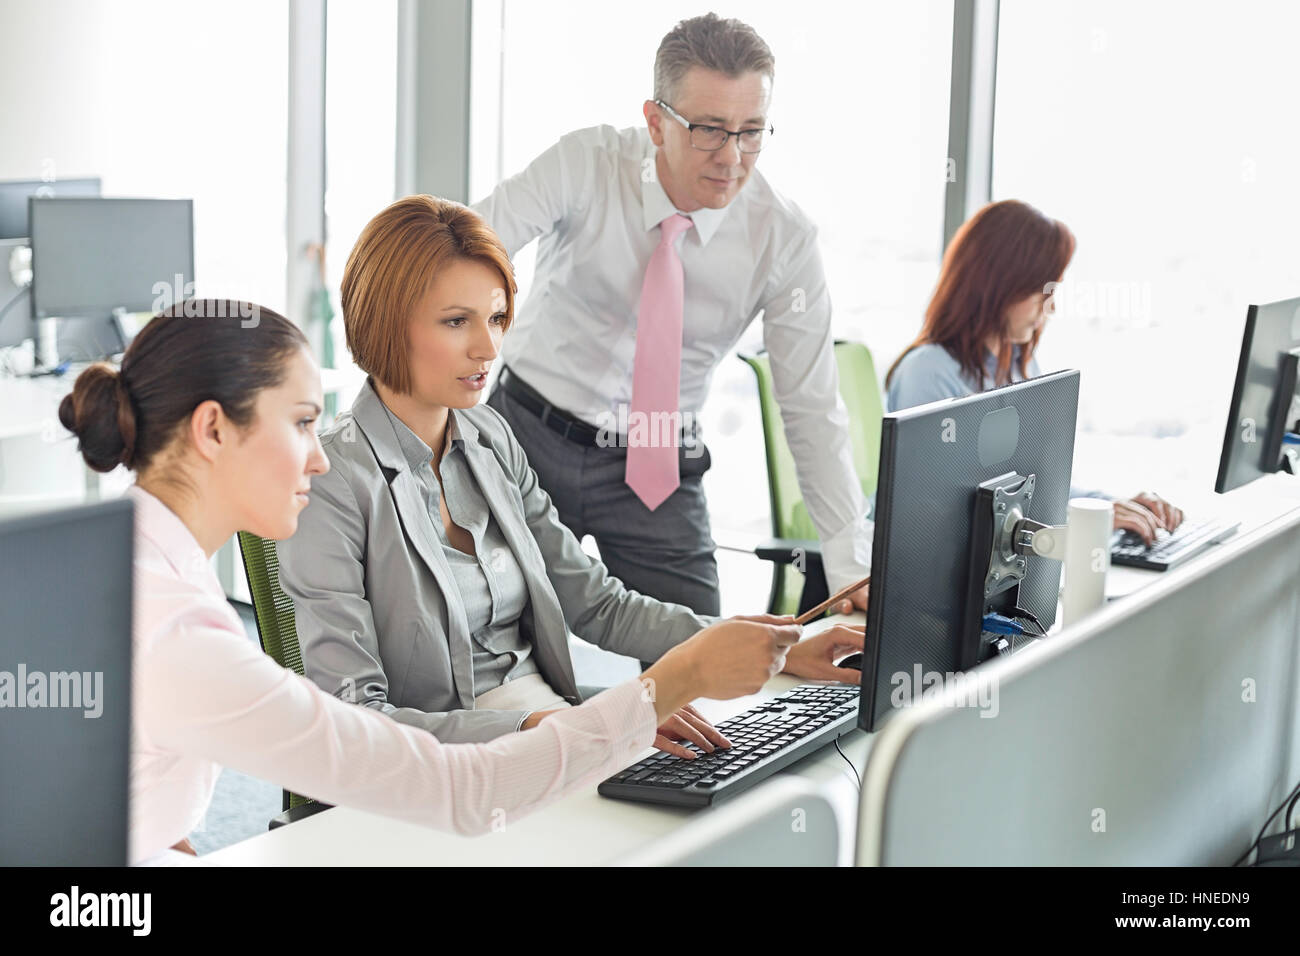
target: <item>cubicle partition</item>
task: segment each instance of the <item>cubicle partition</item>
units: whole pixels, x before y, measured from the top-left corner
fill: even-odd
[[[1263,821],[1300,777],[1300,511],[1275,507],[1273,519],[1101,611],[1033,650],[987,666],[988,687],[978,695],[961,686],[896,715],[876,737],[864,778],[857,855],[859,864],[1231,865],[1250,845]]]

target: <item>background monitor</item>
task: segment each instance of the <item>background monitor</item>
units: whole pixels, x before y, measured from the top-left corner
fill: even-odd
[[[0,603],[4,617],[0,635],[0,861],[7,865],[126,865],[128,854],[128,784],[131,702],[133,507],[129,498],[0,521]]]
[[[61,360],[88,361],[123,351],[126,345],[113,311],[154,313],[188,296],[194,276],[192,200],[92,198],[76,199],[34,199],[29,200],[33,274],[31,298],[33,318],[62,317],[58,347]]]
[[[901,410],[883,417],[871,582],[858,725],[870,731],[893,709],[898,696],[906,703],[923,698],[931,674],[946,679],[972,665],[963,648],[972,624],[982,619],[982,602],[968,613],[971,570],[979,561],[970,556],[979,486],[1011,473],[1034,477],[1034,492],[1026,517],[1050,526],[1065,524],[1071,479],[1080,375],[1071,369],[979,394]],[[1034,615],[1046,630],[1055,620],[1062,564],[1029,554],[1018,591],[1004,592],[988,602],[995,610],[1001,601],[1013,600]]]
[[[1290,412],[1296,395],[1296,371],[1300,356],[1300,297],[1267,304],[1249,306],[1215,487],[1216,492],[1223,493],[1279,470],[1285,433],[1297,429]]]
[[[34,196],[43,198],[62,197],[89,197],[100,196],[101,182],[98,177],[51,181],[33,180],[0,182],[0,239],[27,238],[30,234],[28,218],[28,199]]]

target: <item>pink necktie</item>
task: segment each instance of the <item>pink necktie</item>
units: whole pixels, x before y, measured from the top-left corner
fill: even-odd
[[[692,220],[677,213],[660,222],[661,237],[646,270],[638,311],[628,448],[625,481],[652,512],[680,485],[678,458],[680,424],[673,413],[678,412],[683,325],[684,276],[681,261],[674,245],[676,238],[693,225]],[[644,441],[631,441],[644,436]]]

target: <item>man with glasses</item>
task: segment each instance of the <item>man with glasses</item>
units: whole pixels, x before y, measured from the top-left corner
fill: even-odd
[[[654,65],[654,98],[643,105],[647,129],[598,127],[570,133],[474,207],[497,232],[511,255],[540,236],[534,285],[504,346],[504,370],[488,402],[508,420],[562,520],[578,537],[592,533],[607,567],[630,588],[707,614],[719,614],[718,574],[701,480],[710,460],[695,428],[713,371],[760,312],[777,398],[809,515],[819,534],[828,586],[832,592],[866,576],[872,531],[852,458],[832,348],[831,307],[813,223],[754,169],[774,132],[768,117],[774,71],[773,54],[752,27],[711,14],[680,22],[661,42]],[[851,601],[865,608],[865,587]]]

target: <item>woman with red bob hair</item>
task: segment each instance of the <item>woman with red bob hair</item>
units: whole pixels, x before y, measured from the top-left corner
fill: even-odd
[[[945,253],[938,282],[919,335],[891,366],[886,378],[887,406],[890,411],[949,398],[965,396],[1038,376],[1040,371],[1034,355],[1048,316],[1052,313],[1053,294],[1075,252],[1075,237],[1063,223],[1018,200],[1005,200],[984,206],[956,232]],[[1173,531],[1182,521],[1182,511],[1152,493],[1140,493],[1129,500],[1115,500],[1115,528],[1135,532],[1149,545],[1155,542],[1159,530]],[[1102,495],[1072,489],[1072,495]]]

